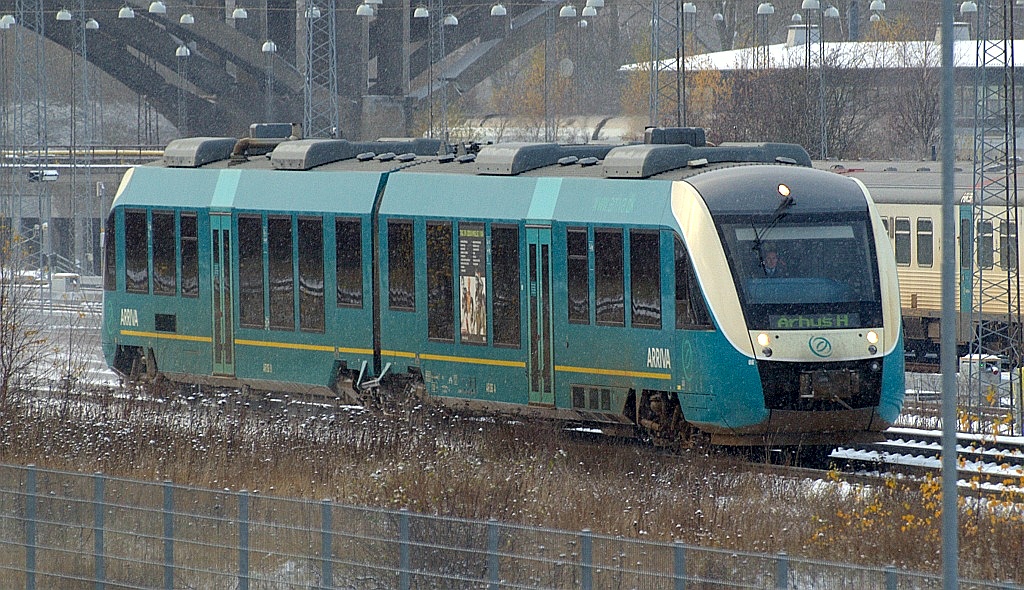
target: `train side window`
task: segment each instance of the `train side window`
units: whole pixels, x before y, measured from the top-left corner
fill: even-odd
[[[389,220],[388,225],[388,295],[389,309],[403,311],[415,311],[416,306],[415,293],[415,276],[413,230],[412,222],[407,220]]]
[[[239,277],[239,321],[241,326],[261,329],[265,326],[264,291],[263,227],[261,216],[240,215],[238,219],[238,243],[239,253],[238,257]]]
[[[656,231],[630,230],[630,280],[632,319],[632,326],[660,329],[662,324],[661,286],[660,275],[661,264],[660,234]]]
[[[337,303],[338,307],[362,307],[363,299],[362,248],[361,220],[356,218],[335,218],[336,242]]]
[[[437,341],[454,342],[454,320],[453,253],[452,223],[447,221],[428,221],[426,228],[427,316],[427,325],[428,339]],[[466,314],[464,298],[463,300],[463,314]],[[464,317],[462,321],[467,321],[469,317]]]
[[[104,289],[108,291],[114,291],[117,289],[116,278],[116,267],[117,263],[116,254],[116,220],[115,213],[112,211],[107,218],[106,223],[105,230],[103,234],[104,244]]]
[[[521,330],[519,233],[518,228],[514,226],[493,226],[491,232],[491,246],[493,309],[493,341],[496,346],[506,346],[519,347],[521,343]]]
[[[919,267],[931,267],[933,264],[933,226],[931,218],[917,218],[917,263]]]
[[[268,221],[268,275],[270,292],[269,303],[270,328],[278,330],[295,330],[294,308],[295,296],[293,258],[293,237],[292,218],[288,216],[269,216]]]
[[[993,267],[994,252],[993,231],[993,226],[991,221],[978,221],[978,242],[977,261],[980,267],[987,269]]]
[[[1018,256],[1017,231],[1015,225],[1010,224],[1006,221],[1000,221],[1000,267],[1004,270],[1012,270],[1017,268]]]
[[[197,220],[196,213],[182,213],[180,217],[180,245],[181,267],[181,296],[194,298],[199,296],[198,243]]]
[[[175,216],[173,211],[152,211],[153,270],[153,294],[158,295],[176,295],[176,251]]]
[[[148,255],[149,245],[147,225],[147,214],[145,210],[125,210],[125,261],[126,291],[134,293],[149,293],[149,278]]]
[[[299,317],[300,331],[324,333],[325,327],[324,255],[323,222],[321,218],[299,217],[298,224]]]
[[[625,305],[624,300],[624,248],[622,231],[618,229],[595,229],[595,282],[596,320],[599,325],[609,325],[624,326]]]
[[[675,290],[676,329],[706,329],[712,327],[712,323],[686,249],[679,237],[675,237],[674,244]]]
[[[589,324],[590,320],[588,246],[588,234],[586,228],[567,228],[567,276],[568,298],[568,322],[578,324]]]
[[[904,266],[911,265],[911,225],[910,218],[897,217],[895,220],[895,252],[896,264]]]
[[[966,269],[970,268],[971,255],[972,251],[973,237],[971,233],[971,220],[966,218],[961,218],[960,223],[960,264],[961,268]]]

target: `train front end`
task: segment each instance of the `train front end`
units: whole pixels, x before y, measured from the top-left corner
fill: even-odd
[[[746,380],[738,380],[721,398],[721,415],[701,427],[713,433],[713,440],[725,444],[759,438],[779,444],[830,444],[843,441],[874,440],[895,421],[901,409],[905,390],[899,298],[894,258],[883,227],[867,191],[860,182],[827,172],[792,166],[749,166],[708,172],[687,180],[697,194],[688,196],[691,206],[710,217],[716,234],[692,235],[691,239],[702,243],[709,255],[698,258],[698,270],[714,314],[729,343],[747,359]]]

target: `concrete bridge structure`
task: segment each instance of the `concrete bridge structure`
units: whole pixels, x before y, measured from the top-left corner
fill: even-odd
[[[101,28],[87,31],[87,59],[139,95],[168,120],[191,135],[239,136],[246,134],[250,123],[264,120],[265,88],[268,59],[273,60],[273,111],[278,122],[301,122],[303,118],[303,88],[305,64],[305,3],[301,0],[259,0],[255,7],[244,0],[222,0],[207,6],[168,0],[166,14],[148,13],[149,0],[86,0],[84,18],[95,18]],[[358,0],[336,0],[336,26],[340,135],[353,139],[409,135],[411,114],[426,99],[430,65],[428,35],[433,31],[435,44],[442,17],[411,18],[415,7],[411,0],[384,0],[373,17],[356,16]],[[559,10],[558,2],[507,5],[508,17],[490,16],[491,5],[465,0],[449,0],[444,9],[458,17],[459,26],[445,28],[446,79],[467,90],[529,48],[545,39],[545,12]],[[64,7],[76,14],[80,1],[41,0],[42,17],[38,19],[45,37],[73,51],[77,48],[82,15],[69,22],[56,21],[55,14]],[[182,78],[176,50],[183,44],[191,50]],[[18,14],[18,0],[0,0],[0,14]],[[268,58],[260,49],[265,40],[273,40],[279,50]],[[117,14],[124,5],[134,8],[135,19],[120,19]],[[246,8],[248,19],[231,19],[235,7]],[[180,24],[179,19],[186,11],[194,16],[194,24]],[[437,92],[440,60],[436,59],[433,72]],[[17,24],[35,30],[28,18]],[[32,15],[37,15],[39,3],[32,2]]]

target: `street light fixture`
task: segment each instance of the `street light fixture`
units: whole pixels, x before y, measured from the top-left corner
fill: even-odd
[[[119,9],[118,16],[119,19],[135,19],[135,13],[133,9],[126,4],[121,8]]]
[[[152,14],[166,14],[167,9],[165,4],[160,0],[155,0],[151,2],[148,8],[148,12]]]
[[[490,12],[491,16],[503,17],[507,15],[507,10],[503,4],[499,3],[492,6]]]

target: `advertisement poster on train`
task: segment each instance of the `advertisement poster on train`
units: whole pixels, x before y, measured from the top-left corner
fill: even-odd
[[[463,343],[487,344],[486,270],[485,261],[485,244],[484,225],[477,223],[461,223],[459,227],[460,322],[461,339]]]

